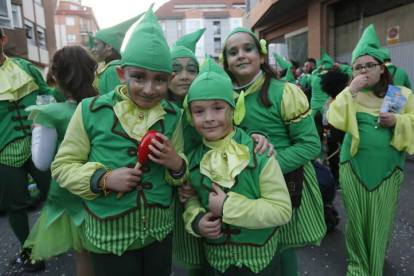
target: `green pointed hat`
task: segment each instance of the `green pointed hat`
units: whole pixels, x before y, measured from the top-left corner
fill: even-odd
[[[92,42],[94,37],[101,40],[112,47],[119,52],[120,52],[122,43],[125,36],[129,28],[137,21],[142,17],[144,13],[142,13],[142,14],[116,25],[109,28],[102,29],[96,32],[95,36],[93,37],[92,38]],[[89,40],[89,43],[91,43],[91,40]],[[89,39],[91,39],[90,35]]]
[[[373,24],[370,24],[365,30],[357,45],[354,50],[352,54],[352,64],[354,64],[355,60],[360,57],[365,55],[369,55],[377,59],[381,62],[383,62],[384,57],[382,52],[379,50],[380,46],[380,44],[376,34],[375,29]]]
[[[274,56],[277,62],[277,63],[283,71],[289,68],[292,64],[289,62],[285,60],[277,54],[275,53],[273,53]]]
[[[296,84],[296,81],[293,75],[292,70],[292,66],[289,66],[287,69],[287,71],[285,77],[282,78],[282,80],[293,84]]]
[[[172,70],[172,66],[170,50],[158,20],[156,16],[152,10],[153,4],[152,4],[139,23],[129,33],[131,34],[125,40],[121,48],[122,59],[121,62],[121,66],[131,66],[144,68],[148,70],[163,72],[171,74]]]
[[[321,64],[324,70],[328,70],[332,68],[333,64],[333,59],[327,54],[323,48],[321,48],[321,59],[320,57]]]
[[[259,40],[256,35],[255,33],[248,29],[243,27],[238,27],[234,29],[227,35],[227,36],[225,40],[225,41],[234,34],[239,32],[243,32],[248,33],[253,36],[253,37],[259,41]]]
[[[187,98],[187,103],[197,100],[222,100],[227,102],[234,108],[236,107],[233,95],[233,88],[231,80],[227,74],[210,56],[206,54],[206,61],[200,70],[198,75],[189,88],[189,92]]]
[[[89,50],[90,50],[92,49],[94,44],[93,43],[94,36],[93,35],[91,32],[88,32],[89,44]]]
[[[196,45],[199,40],[205,31],[206,30],[204,27],[203,29],[197,30],[198,31],[183,36],[176,41],[171,52],[171,59],[182,58],[190,58],[194,60],[197,64],[199,66],[198,60],[197,59],[195,55]]]
[[[383,55],[383,59],[386,60],[391,60],[390,53],[389,54],[389,50],[388,48],[384,48],[379,50],[381,51]]]

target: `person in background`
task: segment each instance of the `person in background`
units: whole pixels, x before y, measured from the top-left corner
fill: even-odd
[[[98,90],[99,94],[105,94],[114,90],[116,86],[121,85],[121,83],[116,72],[116,66],[120,66],[121,58],[120,52],[122,43],[127,32],[131,26],[141,18],[143,14],[140,15],[109,28],[102,29],[96,32],[95,36],[90,36],[91,51],[93,55],[98,63],[104,62],[105,64],[98,72],[97,76],[94,83],[95,86]]]
[[[385,48],[380,50],[383,53],[385,66],[387,66],[388,70],[393,77],[393,80],[395,85],[404,86],[410,89],[411,89],[411,85],[407,72],[401,68],[396,66],[392,63],[389,51],[389,49]]]
[[[8,40],[2,28],[0,28],[0,145],[0,210],[7,211],[9,224],[21,245],[20,257],[27,272],[34,272],[43,269],[45,265],[43,261],[30,260],[31,249],[23,246],[29,234],[29,222],[26,208],[33,202],[28,189],[28,173],[32,176],[37,185],[43,200],[47,197],[50,181],[50,171],[41,171],[36,168],[31,158],[31,120],[27,120],[29,114],[24,108],[36,104],[37,95],[53,95],[54,91],[47,86],[39,70],[28,61],[20,58],[8,58],[3,51]]]

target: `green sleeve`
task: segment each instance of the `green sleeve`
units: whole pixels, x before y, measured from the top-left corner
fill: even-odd
[[[404,72],[405,74],[405,79],[403,87],[404,86],[407,88],[411,89],[411,84],[408,76],[406,72]]]
[[[39,70],[34,66],[32,64],[28,64],[28,68],[34,79],[36,84],[39,86],[39,94],[42,95],[54,95],[54,90],[49,87],[45,82],[43,77]]]

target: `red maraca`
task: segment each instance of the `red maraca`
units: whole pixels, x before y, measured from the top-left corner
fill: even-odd
[[[160,143],[164,143],[162,139],[155,134],[160,132],[154,130],[150,130],[143,136],[140,142],[138,151],[137,153],[138,157],[138,161],[134,169],[139,169],[143,164],[149,160],[149,159],[148,155],[152,153],[149,148],[150,145],[155,146],[152,142],[152,138],[160,142]],[[123,192],[119,192],[117,195],[117,199],[119,199],[123,196]]]

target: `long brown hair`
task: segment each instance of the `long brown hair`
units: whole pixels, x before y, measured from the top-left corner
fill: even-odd
[[[270,107],[272,104],[269,99],[268,91],[269,89],[270,83],[272,78],[277,79],[276,73],[274,71],[265,61],[260,65],[260,69],[264,72],[265,80],[259,92],[259,97],[260,103],[266,107]],[[223,67],[233,82],[237,82],[234,76],[229,69],[226,53],[226,44],[225,44],[222,50],[223,62]],[[254,37],[249,34],[253,39],[256,47],[260,53],[261,46],[258,40]],[[260,55],[263,56],[262,52]]]
[[[57,80],[59,85],[62,89],[67,97],[71,96],[79,103],[85,98],[96,96],[98,93],[94,87],[93,84],[97,67],[97,63],[88,52],[86,49],[80,46],[65,46],[54,54],[52,61],[52,71],[53,75]]]
[[[381,62],[378,59],[374,58],[381,66],[384,66],[384,72],[381,74],[379,82],[373,87],[373,93],[379,98],[384,98],[388,90],[388,86],[394,84],[392,75],[390,73],[387,67]]]

